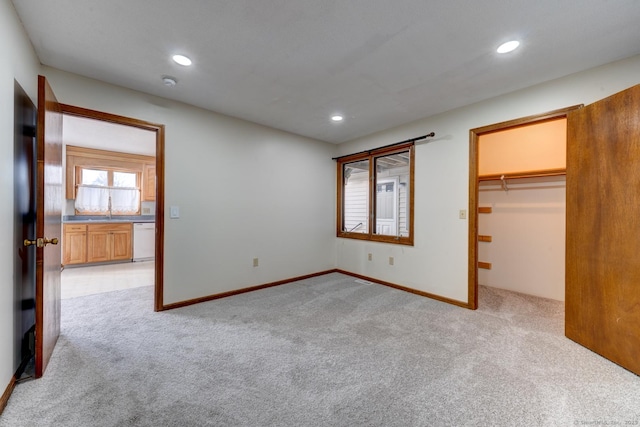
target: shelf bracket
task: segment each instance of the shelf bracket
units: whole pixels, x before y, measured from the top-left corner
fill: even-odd
[[[508,192],[509,190],[506,179],[505,180],[505,175],[501,175],[500,180],[501,180],[502,188],[505,192]]]

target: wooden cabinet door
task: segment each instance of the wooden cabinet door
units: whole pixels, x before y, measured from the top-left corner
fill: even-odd
[[[143,172],[142,201],[156,201],[156,169],[155,165],[145,164]]]
[[[87,263],[87,252],[86,254],[87,237],[86,232],[73,232],[64,234],[64,265],[75,264]]]
[[[63,224],[63,264],[65,265],[87,263],[87,243],[86,224]]]
[[[88,232],[87,257],[87,262],[91,263],[94,262],[102,262],[111,260],[109,247],[110,245],[110,232],[106,229],[93,229],[91,225]]]
[[[132,259],[132,233],[129,225],[128,229],[124,230],[119,229],[111,232],[111,260],[128,260]]]
[[[88,247],[87,262],[92,263],[119,260],[132,260],[132,224],[127,223],[125,224],[90,224],[88,227]]]

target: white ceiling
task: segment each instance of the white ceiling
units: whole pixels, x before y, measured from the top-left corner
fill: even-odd
[[[68,145],[144,155],[155,156],[156,150],[156,133],[151,131],[129,126],[116,124],[104,121],[68,115],[63,115],[63,144]]]
[[[482,100],[640,53],[640,1],[634,0],[182,0],[12,0],[42,64],[137,90],[176,100],[312,138],[339,143]],[[515,52],[501,56],[494,52],[498,44],[511,39],[519,39],[523,45]],[[176,52],[189,56],[195,64],[187,69],[172,62],[169,57]],[[160,77],[164,75],[176,76],[179,82],[175,88],[164,87]],[[328,117],[337,112],[347,117],[343,123],[332,123]]]

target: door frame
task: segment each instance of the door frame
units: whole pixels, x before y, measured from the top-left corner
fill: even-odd
[[[393,191],[393,221],[394,233],[390,233],[385,235],[391,235],[395,236],[399,235],[399,177],[394,177],[382,178],[376,182],[376,186],[382,184],[389,183],[393,183],[394,188]],[[384,233],[380,233],[377,229],[379,220],[381,219],[376,216],[376,230],[377,234],[386,234]],[[376,189],[376,205],[378,201],[377,190],[377,186]],[[377,213],[377,206],[376,211]]]
[[[478,208],[479,188],[478,165],[478,145],[479,137],[484,134],[530,125],[540,122],[559,118],[566,117],[569,112],[582,107],[584,105],[580,104],[569,107],[507,121],[472,129],[470,131],[469,154],[469,220],[468,237],[469,241],[468,246],[468,299],[467,308],[474,310],[478,308]]]
[[[60,104],[63,114],[79,117],[99,120],[116,124],[134,127],[154,132],[156,136],[156,197],[155,220],[156,229],[155,240],[155,267],[154,290],[154,311],[164,311],[163,297],[164,293],[164,268],[164,187],[165,143],[165,128],[163,124],[159,124],[146,121],[65,104]]]

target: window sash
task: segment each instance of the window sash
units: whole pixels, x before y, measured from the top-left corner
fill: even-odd
[[[337,159],[337,236],[340,237],[409,245],[413,245],[414,237],[414,165],[415,159],[413,142],[402,145],[390,147],[357,154]],[[367,161],[369,166],[367,189],[367,210],[361,228],[350,229],[354,222],[352,215],[345,211],[348,204],[346,200],[348,191],[344,182],[353,176],[353,170],[347,171],[348,165],[359,164]],[[377,162],[385,157],[397,155],[406,152],[408,156],[408,171],[401,176],[390,174],[386,176],[376,173]],[[388,188],[394,188],[394,197],[398,200],[387,200],[388,207],[394,211],[395,230],[392,221],[386,221],[392,228],[385,228],[384,218],[376,218],[378,201],[377,192],[379,184],[389,184]]]
[[[141,172],[133,170],[128,170],[120,168],[110,168],[90,166],[76,166],[76,182],[75,201],[74,205],[76,214],[91,215],[136,215],[140,213],[141,199],[140,187],[141,177]],[[98,185],[83,184],[83,171],[86,170],[100,172],[107,172],[107,186]],[[114,186],[114,173],[126,173],[135,175],[135,187],[126,187]]]

